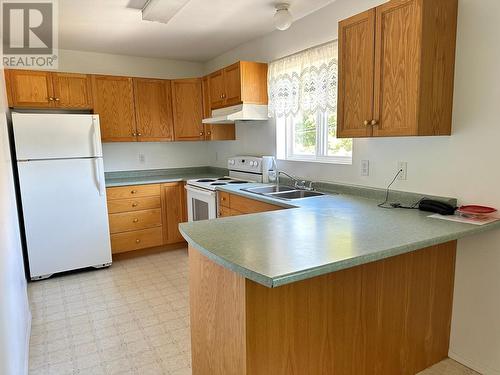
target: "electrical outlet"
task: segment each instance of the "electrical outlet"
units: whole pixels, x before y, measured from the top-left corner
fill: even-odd
[[[361,160],[361,176],[369,176],[369,160]]]
[[[146,158],[144,154],[143,153],[139,153],[138,158],[140,163],[143,164],[146,162]]]
[[[398,174],[398,179],[401,180],[407,180],[407,162],[400,162],[402,161],[398,162],[398,170],[402,171]]]

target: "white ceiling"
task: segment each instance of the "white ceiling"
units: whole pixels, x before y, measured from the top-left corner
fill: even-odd
[[[59,0],[59,48],[66,49],[185,60],[194,61],[207,61],[243,43],[273,31],[274,4],[281,1],[265,0],[191,0],[166,24],[142,20],[140,9],[147,0]],[[290,0],[290,11],[296,21],[336,0]]]

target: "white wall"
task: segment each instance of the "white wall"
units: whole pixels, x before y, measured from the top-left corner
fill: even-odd
[[[151,58],[68,50],[59,50],[59,71],[119,75],[169,79],[198,77],[202,76],[204,67],[202,63],[153,58]],[[204,142],[181,143],[113,143],[103,144],[105,171],[169,168],[191,166],[202,166],[207,165],[207,160],[212,160]],[[146,158],[146,163],[139,163],[139,153],[145,154]]]
[[[455,86],[453,135],[448,137],[368,139],[354,140],[353,166],[323,165],[296,162],[281,162],[279,166],[289,172],[316,180],[336,181],[380,187],[385,187],[396,171],[398,161],[408,161],[408,181],[397,182],[396,189],[457,197],[463,202],[484,204],[500,207],[500,178],[498,142],[500,138],[500,79],[497,19],[500,12],[500,0],[459,0],[459,16]],[[460,241],[457,260],[456,282],[450,355],[485,374],[500,374],[500,230]],[[374,0],[338,0],[327,7],[297,22],[287,32],[276,32],[245,44],[207,63],[206,73],[240,59],[270,61],[308,47],[337,38],[337,21],[383,2]],[[270,120],[267,124],[240,124],[237,129],[239,141],[232,143],[216,143],[212,144],[214,163],[223,167],[226,157],[236,154],[275,154],[274,125]],[[360,177],[360,160],[370,159],[370,177]]]
[[[19,231],[10,155],[6,117],[6,101],[3,69],[0,69],[0,374],[7,375],[27,374],[27,351],[31,316],[27,296],[27,287],[25,277]]]
[[[164,78],[168,79],[198,77],[202,75],[204,67],[202,63],[174,60],[142,57],[121,55],[92,52],[68,50],[59,50],[59,65],[58,70],[68,72],[74,72],[117,75],[158,78]]]
[[[212,152],[210,151],[206,142],[180,142],[158,143],[142,143],[141,142],[124,144],[116,143],[103,144],[103,158],[105,171],[113,171],[136,170],[186,167],[199,166],[205,166],[209,165],[212,158]],[[139,161],[139,154],[143,153],[145,160],[144,164]]]

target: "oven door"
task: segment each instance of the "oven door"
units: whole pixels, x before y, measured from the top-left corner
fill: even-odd
[[[216,204],[217,200],[215,191],[211,191],[198,188],[186,184],[187,196],[188,222],[203,220],[214,219],[217,217],[216,210]]]

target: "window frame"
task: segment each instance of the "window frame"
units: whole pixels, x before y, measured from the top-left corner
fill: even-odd
[[[297,154],[293,152],[294,146],[294,128],[295,117],[291,116],[276,119],[276,124],[277,130],[276,134],[277,146],[277,156],[278,160],[322,163],[348,165],[352,165],[352,158],[353,151],[351,151],[351,156],[333,155],[328,155],[328,119],[329,113],[318,112],[316,115],[316,137],[315,154],[311,155]],[[296,116],[302,116],[301,113]]]

